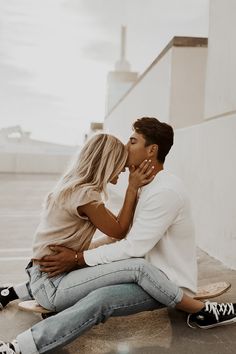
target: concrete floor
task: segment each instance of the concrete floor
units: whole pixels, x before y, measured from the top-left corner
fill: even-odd
[[[70,354],[74,353],[87,354],[150,354],[163,353],[210,354],[231,354],[236,352],[236,325],[207,330],[194,330],[187,327],[184,313],[172,310],[163,309],[150,312],[146,312],[121,318],[111,318],[104,324],[98,325],[64,348],[53,352],[60,354]],[[0,179],[0,220],[1,224],[0,235],[0,284],[16,283],[26,279],[24,268],[27,263],[31,253],[32,236],[39,220],[39,211],[44,196],[54,184],[58,177],[54,175],[15,175],[1,174]],[[198,254],[199,274],[199,285],[204,285],[211,282],[226,280],[232,283],[232,287],[228,292],[217,299],[221,301],[233,301],[236,297],[236,271],[229,270],[223,265],[200,250]],[[37,315],[19,311],[15,301],[0,313],[0,340],[11,340],[19,333],[42,319]]]

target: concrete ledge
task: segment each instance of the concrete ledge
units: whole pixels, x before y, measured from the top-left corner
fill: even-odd
[[[170,41],[157,57],[144,72],[143,74],[139,76],[138,80],[135,83],[120,99],[105,117],[105,119],[109,117],[109,116],[116,108],[126,97],[134,88],[147,74],[152,68],[155,64],[156,65],[169,50],[174,47],[207,47],[208,45],[208,38],[202,37],[182,37],[176,36]]]

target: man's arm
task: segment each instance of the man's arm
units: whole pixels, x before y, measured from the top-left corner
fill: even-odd
[[[140,209],[131,229],[126,238],[113,244],[108,245],[104,245],[95,249],[84,251],[79,257],[79,264],[86,264],[90,266],[112,262],[133,257],[142,257],[154,247],[157,242],[161,239],[166,231],[174,221],[182,204],[181,200],[177,194],[171,190],[164,190],[151,196],[144,201]]]

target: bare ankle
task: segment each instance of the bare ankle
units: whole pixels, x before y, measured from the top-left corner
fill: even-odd
[[[195,313],[200,311],[204,308],[204,304],[202,301],[196,300],[195,299],[188,296],[184,294],[182,300],[176,306],[176,308],[186,312],[189,313]]]

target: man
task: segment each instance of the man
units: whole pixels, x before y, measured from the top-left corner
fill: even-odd
[[[133,257],[145,257],[172,281],[173,286],[181,287],[190,294],[195,294],[197,277],[194,235],[190,212],[189,201],[181,181],[176,177],[163,170],[165,159],[173,143],[173,130],[168,124],[159,122],[156,118],[146,118],[137,119],[134,125],[134,132],[128,144],[129,154],[128,164],[138,167],[144,159],[151,159],[156,177],[151,183],[142,188],[136,208],[132,227],[126,238],[116,243],[104,246],[78,254],[74,251],[63,247],[53,247],[59,253],[54,256],[48,256],[41,260],[41,268],[51,276],[70,271],[75,268],[75,259],[79,266],[103,264]],[[135,284],[121,284],[102,288],[93,291],[84,298],[65,310],[50,318],[37,324],[17,337],[17,341],[10,344],[0,343],[0,353],[12,354],[17,353],[27,354],[44,353],[58,346],[64,345],[80,335],[87,329],[111,316],[123,315],[162,307],[163,305],[151,297]],[[236,321],[235,304],[216,304],[207,302],[205,305],[184,295],[175,306],[190,313],[188,321],[202,328],[208,328]],[[2,289],[0,300],[3,306],[18,296],[22,298],[29,296],[29,290],[25,287],[18,288]],[[164,293],[168,290],[163,288]]]

